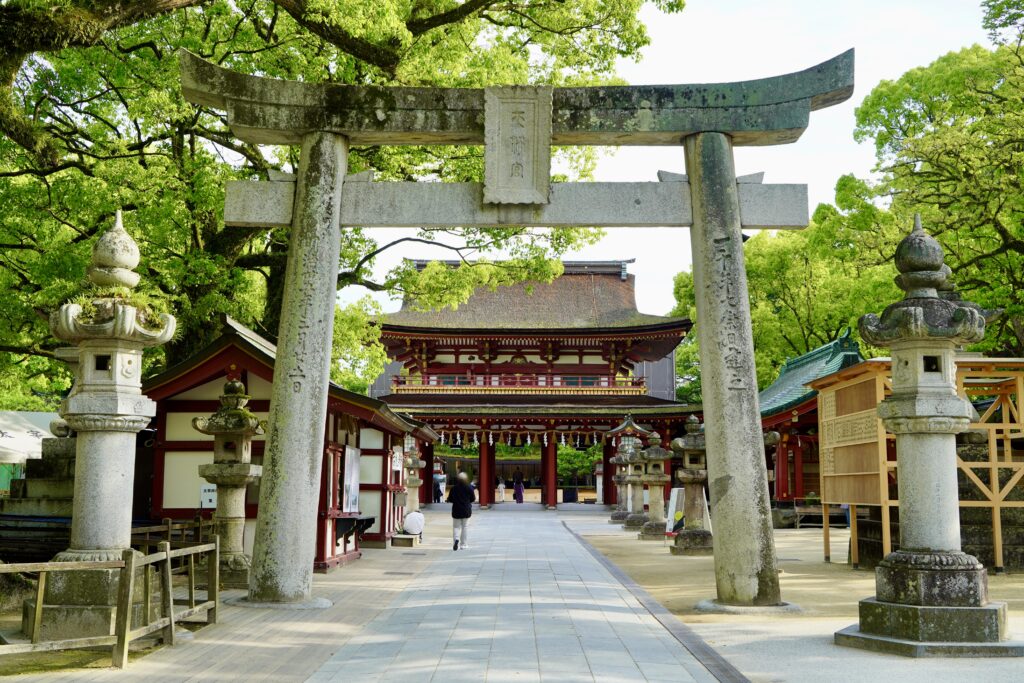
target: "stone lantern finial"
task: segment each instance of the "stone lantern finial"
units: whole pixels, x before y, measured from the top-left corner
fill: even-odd
[[[984,339],[985,316],[977,307],[966,305],[962,302],[940,297],[938,290],[946,288],[950,270],[943,262],[943,250],[940,244],[922,229],[920,215],[916,215],[914,229],[898,245],[895,255],[895,266],[900,273],[894,281],[906,294],[902,300],[888,306],[880,316],[869,314],[859,319],[859,328],[863,338],[874,346],[887,347],[896,342],[907,340],[947,340],[957,344],[975,343]]]
[[[97,287],[119,286],[133,289],[140,281],[140,275],[134,272],[140,261],[140,253],[136,243],[123,227],[121,211],[116,210],[114,226],[100,237],[94,245],[88,275],[90,282]]]

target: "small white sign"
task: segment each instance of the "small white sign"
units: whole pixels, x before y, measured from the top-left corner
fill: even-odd
[[[206,483],[200,485],[200,509],[215,509],[217,505],[217,487],[213,484]]]
[[[666,516],[666,532],[673,531],[675,524],[683,518],[684,505],[685,499],[685,490],[682,488],[672,488],[670,492],[670,497],[668,507],[668,513]]]
[[[394,446],[392,452],[392,471],[400,471],[403,469],[404,459],[404,452],[403,448],[399,446]]]

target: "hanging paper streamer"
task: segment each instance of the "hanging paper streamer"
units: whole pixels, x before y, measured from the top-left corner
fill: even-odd
[[[445,432],[441,432],[440,438],[440,442],[443,446],[444,445],[446,441],[446,434]]]
[[[492,446],[493,446],[494,442],[493,437],[493,432],[488,432],[488,444]]]
[[[456,445],[461,446],[462,444],[462,432],[457,432],[457,438]]]
[[[542,436],[542,437],[543,444],[546,448],[548,444],[548,436],[546,431]]]
[[[528,433],[527,432],[526,439],[526,445],[529,446],[531,445],[531,435]]]
[[[474,446],[478,446],[479,444],[477,432],[473,432],[473,444]]]
[[[565,433],[562,433],[561,436],[560,442],[563,447],[566,445],[566,440]]]

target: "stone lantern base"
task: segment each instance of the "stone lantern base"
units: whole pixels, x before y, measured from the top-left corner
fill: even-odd
[[[664,541],[666,537],[665,532],[665,528],[666,524],[665,520],[656,521],[650,520],[643,524],[638,535],[638,540],[651,541]]]
[[[636,512],[628,514],[623,525],[625,529],[634,530],[640,530],[649,520],[648,515],[643,512]]]
[[[713,555],[713,537],[711,532],[704,529],[682,529],[678,533],[670,550],[671,554],[675,555],[696,556],[706,556]]]
[[[885,558],[876,570],[876,596],[859,602],[859,623],[835,633],[835,644],[862,649],[914,657],[947,656],[969,657],[1024,656],[1024,641],[1008,641],[1006,604],[988,600],[986,571],[974,557],[962,552],[935,553],[896,551]]]
[[[121,569],[101,569],[48,573],[44,599],[40,640],[61,640],[75,638],[112,635],[114,631],[120,575]],[[132,628],[140,626],[144,623],[144,572],[150,571],[153,594],[150,601],[150,622],[161,617],[160,581],[152,565],[136,569],[132,610]],[[29,638],[33,637],[33,617],[36,601],[34,597],[24,601],[22,607],[22,633]],[[61,553],[54,561],[110,560],[110,557],[61,557],[69,553]],[[119,552],[116,559],[122,559]]]
[[[629,514],[626,509],[617,509],[613,511],[608,523],[620,525],[624,524]]]

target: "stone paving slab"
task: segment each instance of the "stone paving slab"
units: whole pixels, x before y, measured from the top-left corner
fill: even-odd
[[[522,511],[512,515],[493,510],[473,515],[468,549],[441,553],[355,637],[342,646],[307,680],[314,682],[368,680],[439,682],[478,681],[630,681],[708,682],[716,680],[599,561],[562,525],[558,515],[541,511]]]

